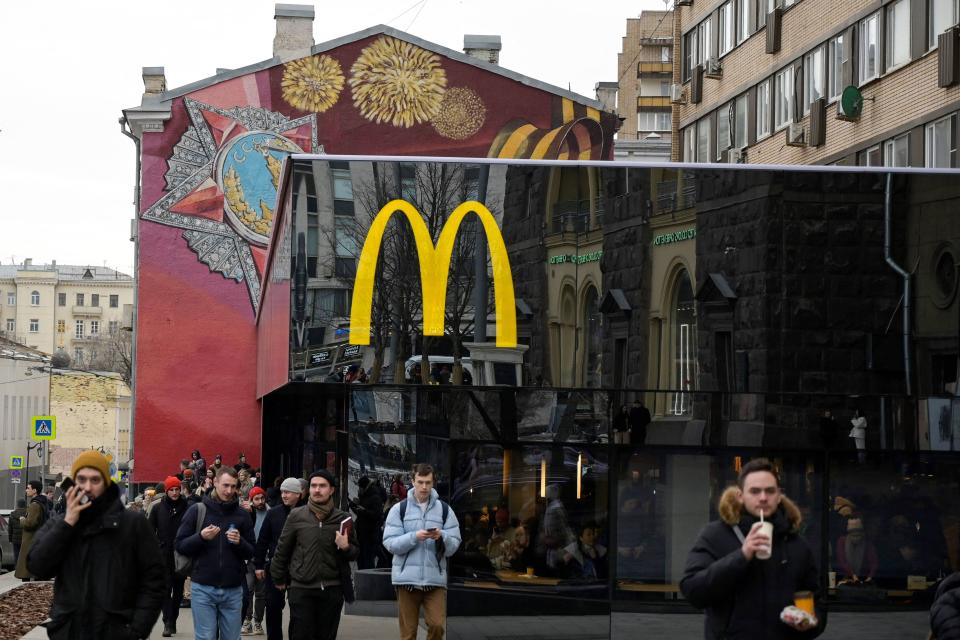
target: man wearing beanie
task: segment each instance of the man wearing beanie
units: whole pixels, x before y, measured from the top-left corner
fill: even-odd
[[[51,639],[91,638],[118,640],[148,638],[160,613],[165,587],[163,560],[157,540],[147,520],[141,514],[123,509],[117,486],[110,480],[109,463],[102,453],[87,450],[73,463],[71,472],[75,485],[66,492],[66,514],[49,519],[38,533],[27,559],[29,570],[40,579],[55,579],[53,600],[47,632]]]
[[[289,588],[291,640],[306,640],[314,638],[329,640],[336,638],[344,601],[353,602],[353,586],[349,563],[360,555],[356,535],[350,524],[348,514],[335,507],[333,497],[337,481],[331,472],[321,470],[311,474],[309,482],[309,499],[307,505],[292,510],[280,536],[270,570],[274,582],[279,589]]]
[[[263,630],[261,625],[264,617],[264,580],[256,576],[255,564],[252,558],[247,564],[246,580],[244,585],[243,624],[241,630],[241,635],[263,635]],[[249,508],[254,527],[255,538],[259,540],[260,533],[267,514],[266,493],[261,487],[254,487],[249,494],[249,501],[245,508]]]
[[[164,627],[163,636],[169,637],[176,633],[176,624],[183,595],[185,578],[176,574],[174,570],[174,546],[176,535],[188,506],[187,500],[182,496],[181,480],[171,475],[163,483],[163,497],[153,507],[149,513],[148,520],[159,540],[166,570],[166,588],[162,610]]]
[[[192,559],[191,584],[191,607],[193,616],[195,637],[199,640],[217,640],[219,631],[219,640],[237,640],[240,635],[242,600],[242,585],[245,578],[245,561],[253,557],[254,541],[253,525],[249,514],[240,507],[237,498],[237,472],[232,468],[224,467],[216,479],[213,492],[199,503],[188,508],[177,534],[176,549],[179,553]]]
[[[258,536],[254,564],[256,577],[264,581],[266,601],[266,627],[268,640],[282,640],[282,611],[285,604],[284,591],[276,588],[270,574],[270,565],[290,510],[298,505],[301,497],[301,485],[299,479],[291,477],[285,479],[280,486],[280,504],[268,510]]]

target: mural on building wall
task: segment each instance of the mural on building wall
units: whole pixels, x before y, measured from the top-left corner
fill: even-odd
[[[196,446],[209,447],[203,421],[212,412],[233,426],[229,438],[250,454],[259,440],[259,412],[253,389],[256,378],[256,336],[254,327],[269,240],[273,230],[277,182],[285,156],[298,152],[367,155],[419,155],[472,157],[603,158],[609,157],[616,118],[536,86],[445,55],[391,34],[378,32],[303,58],[208,83],[184,93],[169,92],[170,117],[161,130],[145,131],[143,146],[142,208],[140,231],[138,358],[138,364],[137,441],[150,441],[158,459],[137,459],[144,477],[155,479],[169,475],[162,456],[182,457],[178,442],[163,435],[161,425],[176,422],[197,433]],[[188,368],[181,359],[186,352],[194,359]],[[232,366],[223,371],[223,358],[229,358]]]

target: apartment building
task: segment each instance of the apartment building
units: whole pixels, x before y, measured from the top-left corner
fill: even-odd
[[[956,167],[957,114],[960,109],[960,64],[958,60],[958,0],[681,0],[676,3],[675,44],[680,53],[674,63],[672,160],[688,162],[730,162],[880,166]]]
[[[64,350],[76,365],[86,365],[91,349],[102,337],[114,335],[124,326],[125,310],[128,323],[133,303],[133,277],[106,267],[59,265],[54,262],[48,265],[34,265],[29,258],[19,265],[0,265],[0,336],[49,354]]]
[[[628,19],[618,59],[618,83],[599,83],[597,87],[599,100],[603,89],[616,91],[616,112],[623,119],[615,143],[615,158],[619,160],[654,161],[667,161],[670,157],[672,133],[671,128],[671,104],[670,97],[673,69],[673,11],[644,11],[636,18]]]

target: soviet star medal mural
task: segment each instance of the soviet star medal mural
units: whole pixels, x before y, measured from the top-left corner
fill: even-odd
[[[259,303],[260,284],[273,222],[274,207],[283,159],[289,154],[314,150],[317,146],[316,114],[294,119],[257,107],[238,107],[226,110],[186,98],[184,104],[192,123],[176,145],[168,162],[166,194],[142,214],[142,218],[184,230],[183,236],[200,261],[227,278],[246,283],[254,311]]]

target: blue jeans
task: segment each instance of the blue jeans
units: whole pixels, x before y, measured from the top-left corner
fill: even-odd
[[[241,628],[242,587],[222,588],[195,583],[192,583],[191,610],[193,617],[196,640],[217,640],[219,631],[219,640],[239,640]]]

